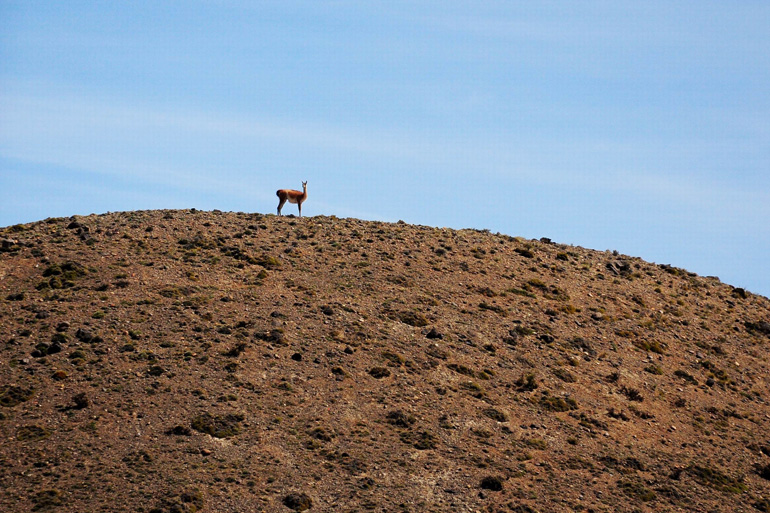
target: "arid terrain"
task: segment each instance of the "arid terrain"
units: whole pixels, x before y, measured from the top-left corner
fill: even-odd
[[[770,512],[770,300],[711,278],[616,253],[489,233],[324,217],[299,218],[257,214],[177,210],[128,212],[52,219],[0,229],[0,511],[9,512],[366,512]]]

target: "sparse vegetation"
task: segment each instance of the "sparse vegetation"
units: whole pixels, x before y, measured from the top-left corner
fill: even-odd
[[[532,391],[538,388],[539,384],[537,383],[537,379],[535,373],[528,373],[521,376],[514,382],[517,388],[522,391]]]
[[[435,449],[438,444],[438,439],[432,432],[425,430],[419,430],[417,431],[405,431],[401,433],[400,437],[403,442],[410,445],[419,450],[424,450]]]
[[[716,469],[710,467],[693,464],[686,469],[688,474],[700,483],[706,486],[717,489],[726,493],[739,493],[744,492],[747,488],[742,479],[733,478]]]
[[[648,502],[654,500],[656,496],[655,492],[649,489],[639,482],[635,481],[622,480],[618,482],[618,488],[626,495],[644,502]]]
[[[429,323],[428,319],[418,311],[408,310],[410,311],[406,311],[393,314],[395,319],[400,321],[405,324],[415,327],[423,327],[428,325]]]
[[[27,388],[15,385],[6,385],[1,387],[0,388],[0,405],[6,407],[12,407],[27,401],[33,397],[35,391],[31,388]]]
[[[765,492],[770,475],[770,445],[763,422],[770,413],[766,384],[769,299],[675,268],[622,255],[474,230],[455,230],[327,217],[304,218],[193,210],[128,212],[48,220],[0,230],[0,407],[1,511],[64,511],[119,510],[170,513],[246,508],[261,511],[514,511],[770,511]]]
[[[244,419],[243,414],[235,414],[231,413],[227,414],[214,415],[207,413],[203,413],[193,418],[191,424],[192,429],[200,432],[205,433],[217,438],[229,438],[238,435],[242,430],[241,423]]]
[[[555,412],[563,412],[577,409],[578,407],[577,403],[573,398],[567,397],[558,397],[550,395],[546,390],[539,398],[538,402],[545,410]]]
[[[29,425],[25,426],[22,426],[17,429],[16,436],[17,440],[28,442],[34,442],[46,439],[51,435],[51,431],[43,427],[35,425]]]

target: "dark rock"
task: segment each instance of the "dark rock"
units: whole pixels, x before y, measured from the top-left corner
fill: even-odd
[[[185,426],[178,425],[168,429],[165,433],[168,435],[191,436],[192,432],[191,429]]]
[[[74,405],[71,409],[83,409],[89,407],[89,401],[85,392],[75,394],[72,399]]]
[[[68,343],[69,340],[67,336],[63,333],[59,332],[60,333],[55,333],[52,337],[52,343],[60,344],[64,344]]]
[[[75,334],[75,337],[82,342],[86,343],[90,343],[94,339],[94,335],[88,330],[84,328],[79,328]]]
[[[359,481],[359,487],[365,490],[367,490],[371,489],[375,486],[376,482],[370,477],[366,477],[368,478],[364,478]]]
[[[612,273],[617,276],[629,276],[632,272],[632,268],[629,263],[620,261],[614,262],[607,262],[605,267]]]
[[[312,506],[312,501],[308,495],[304,493],[298,492],[294,492],[285,496],[282,502],[288,508],[298,512],[304,511],[310,509]]]
[[[148,369],[147,373],[151,376],[156,376],[154,377],[160,376],[165,373],[165,369],[162,367],[158,365],[153,365]]]
[[[373,377],[377,379],[381,379],[390,376],[391,372],[387,368],[381,367],[374,367],[369,370],[369,374]]]
[[[530,249],[524,248],[517,248],[513,250],[520,255],[526,258],[534,258],[534,254]]]
[[[3,239],[0,242],[0,251],[5,252],[9,252],[13,251],[18,250],[18,240],[12,239]]]
[[[756,322],[745,322],[745,325],[748,331],[756,333],[763,334],[770,337],[770,322],[760,320]]]
[[[431,339],[443,339],[444,335],[438,332],[434,326],[426,335],[426,338]]]
[[[503,488],[503,484],[504,480],[502,478],[495,476],[487,476],[482,479],[480,485],[482,489],[493,491],[501,491]]]

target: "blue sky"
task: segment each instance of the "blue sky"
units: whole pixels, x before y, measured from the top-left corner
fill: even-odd
[[[274,213],[276,189],[308,183],[309,195],[303,213],[463,228],[470,227],[639,256],[651,262],[671,264],[770,296],[770,93],[770,3],[764,1],[378,1],[248,1],[208,0],[115,2],[0,0],[0,226],[70,215],[157,208],[193,208]]]

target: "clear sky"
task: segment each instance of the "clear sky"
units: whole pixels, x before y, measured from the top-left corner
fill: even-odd
[[[480,1],[354,0],[326,1],[150,0],[114,1],[0,0],[0,227],[54,217],[139,209],[188,208],[274,213],[277,188],[299,188],[305,179],[310,193],[302,213],[462,228],[469,227],[622,253],[687,269],[768,296],[770,285],[770,1]]]

